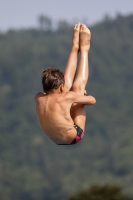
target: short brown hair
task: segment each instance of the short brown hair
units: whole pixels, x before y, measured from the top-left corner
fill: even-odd
[[[43,70],[42,75],[42,84],[44,92],[50,91],[51,90],[58,89],[61,84],[65,84],[65,81],[63,71],[62,73],[59,69],[55,68],[48,68],[45,70]]]

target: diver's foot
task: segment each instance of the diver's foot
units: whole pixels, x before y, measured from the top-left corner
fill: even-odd
[[[79,47],[79,37],[80,25],[82,24],[79,23],[77,24],[75,24],[73,31],[72,45],[72,50],[77,51],[78,53]]]
[[[87,27],[87,26],[83,24],[80,26],[79,37],[79,46],[80,52],[83,51],[89,51],[90,47],[91,32],[90,31]]]

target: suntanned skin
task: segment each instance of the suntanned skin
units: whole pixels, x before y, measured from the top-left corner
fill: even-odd
[[[58,89],[50,91],[45,94],[40,92],[36,94],[35,98],[36,104],[36,111],[39,123],[42,129],[49,138],[53,141],[58,144],[70,144],[75,138],[77,134],[76,129],[75,131],[74,124],[80,126],[84,131],[86,118],[85,109],[85,105],[92,105],[96,103],[95,97],[91,96],[84,96],[86,83],[87,85],[89,71],[88,60],[88,54],[90,47],[90,42],[91,34],[88,28],[84,25],[79,23],[74,26],[72,45],[70,53],[66,67],[64,75],[65,79],[65,85],[62,84]],[[80,59],[78,69],[77,70],[78,50],[80,53]],[[77,69],[75,80],[74,77]]]

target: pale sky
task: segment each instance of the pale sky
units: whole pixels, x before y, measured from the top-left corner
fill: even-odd
[[[31,28],[36,28],[39,26],[38,21],[38,16],[42,14],[48,16],[52,19],[54,24],[58,24],[57,23],[60,19],[62,20],[66,20],[71,23],[80,22],[84,21],[82,20],[86,18],[87,24],[91,25],[96,23],[97,22],[102,20],[106,14],[110,15],[113,19],[115,17],[117,13],[119,13],[126,16],[126,15],[133,14],[133,0],[78,0],[0,0],[0,31],[6,31],[10,29]]]

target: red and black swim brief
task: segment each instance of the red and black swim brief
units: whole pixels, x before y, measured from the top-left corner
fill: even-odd
[[[83,130],[77,125],[74,124],[74,128],[76,129],[77,134],[74,140],[69,144],[57,144],[60,145],[70,145],[78,143],[82,138],[83,138],[84,134]]]

